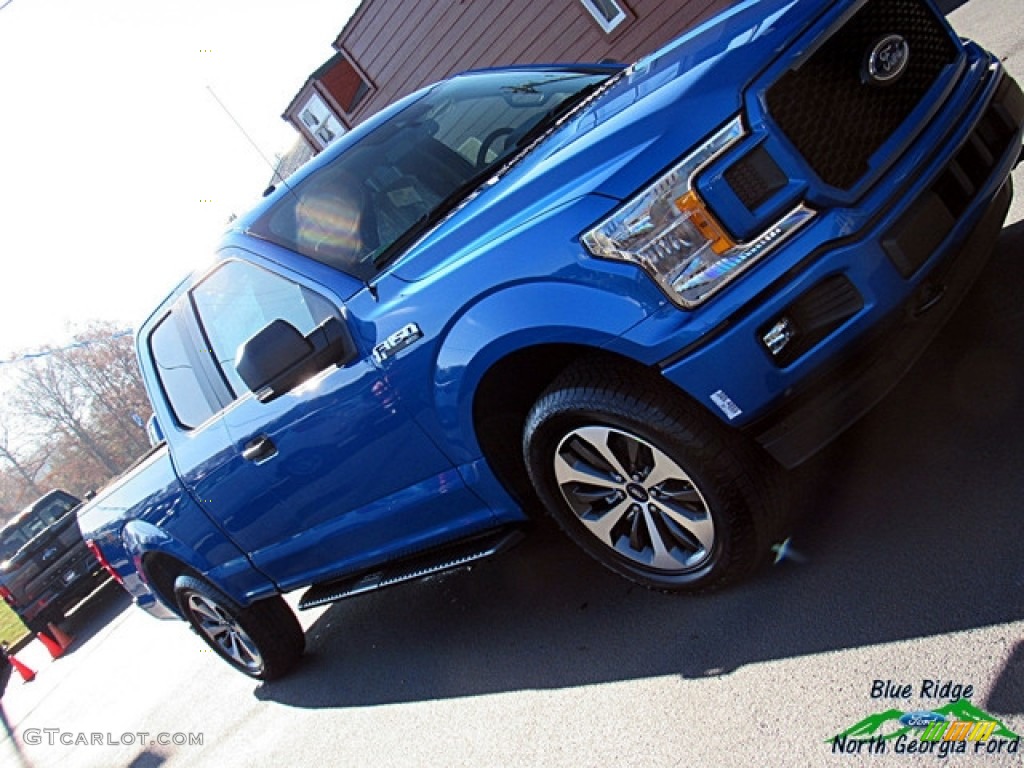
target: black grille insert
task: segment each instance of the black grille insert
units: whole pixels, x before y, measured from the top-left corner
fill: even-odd
[[[917,199],[882,240],[886,253],[904,278],[913,275],[942,243],[960,219],[1010,147],[1016,135],[1016,122],[1010,110],[1016,101],[1018,113],[1024,116],[1024,97],[1019,87],[1010,77],[1004,77],[995,98],[961,148],[930,187]]]
[[[928,6],[917,0],[871,0],[840,28],[798,68],[788,71],[767,92],[768,109],[776,122],[822,180],[840,189],[850,189],[867,171],[870,158],[907,118],[946,66],[956,61],[958,49],[943,25]],[[904,73],[893,82],[880,86],[865,75],[867,61],[876,44],[889,35],[901,35],[909,45],[909,58]]]
[[[777,192],[786,186],[788,179],[768,152],[763,146],[757,148],[741,159],[724,172],[724,178],[740,200],[751,212]]]

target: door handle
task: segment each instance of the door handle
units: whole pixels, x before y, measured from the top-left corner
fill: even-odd
[[[277,449],[273,441],[264,434],[253,439],[246,444],[242,451],[242,457],[246,460],[258,463],[273,457],[277,454]]]

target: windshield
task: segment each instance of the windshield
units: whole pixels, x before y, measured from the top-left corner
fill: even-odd
[[[610,76],[608,70],[510,70],[470,74],[444,82],[297,185],[253,224],[251,233],[368,281],[389,258],[439,219],[545,128]]]
[[[0,562],[10,559],[26,544],[49,527],[53,525],[78,504],[77,500],[67,494],[59,493],[36,505],[27,515],[11,523],[0,531]]]

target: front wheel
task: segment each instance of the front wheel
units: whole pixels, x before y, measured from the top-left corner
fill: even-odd
[[[293,612],[281,597],[272,597],[257,602],[246,608],[240,607],[205,581],[189,576],[180,576],[175,583],[176,600],[184,618],[208,646],[232,666],[250,677],[262,680],[270,680],[280,677],[289,671],[302,655],[305,645],[304,633]]]
[[[524,456],[531,479],[543,503],[565,532],[586,552],[613,571],[647,587],[672,592],[697,591],[715,587],[745,575],[759,563],[769,547],[772,523],[781,513],[769,491],[776,469],[754,449],[688,405],[659,378],[616,366],[591,363],[572,368],[552,384],[530,411],[524,435]]]

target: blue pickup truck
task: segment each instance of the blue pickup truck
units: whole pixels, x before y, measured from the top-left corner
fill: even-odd
[[[92,549],[142,607],[159,616],[184,618],[223,659],[253,678],[271,679],[287,672],[303,652],[303,632],[281,594],[304,588],[300,608],[316,606],[472,562],[512,546],[534,510],[546,510],[576,544],[607,568],[647,587],[675,593],[713,588],[750,573],[785,533],[785,475],[846,428],[892,387],[951,313],[987,260],[1012,199],[1010,172],[1021,158],[1024,95],[993,55],[955,35],[930,0],[755,1],[738,5],[633,65],[528,66],[465,73],[406,97],[348,133],[232,225],[209,264],[182,282],[137,331],[138,357],[162,442],[138,466],[81,508],[80,526]]]

